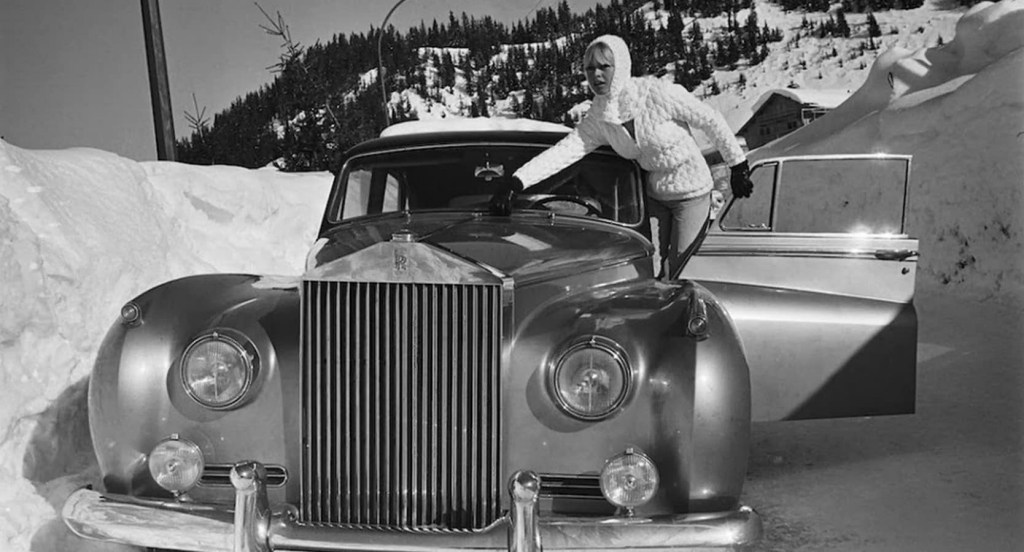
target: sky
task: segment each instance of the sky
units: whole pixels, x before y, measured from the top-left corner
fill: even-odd
[[[85,146],[111,151],[135,160],[157,159],[140,2],[132,0],[3,0],[0,4],[0,136],[10,143],[27,148],[46,149]],[[281,54],[280,41],[259,27],[268,22],[253,0],[174,0],[160,3],[176,137],[181,138],[192,133],[184,113],[197,114],[203,110],[210,121],[235,99],[272,81],[274,75],[269,69]],[[258,4],[274,18],[279,11],[291,31],[293,40],[303,45],[329,41],[337,33],[366,33],[371,26],[379,27],[395,1],[333,0],[258,0]],[[402,32],[422,21],[447,21],[449,11],[481,17],[488,15],[507,24],[524,19],[539,8],[557,6],[557,0],[405,0],[388,21]],[[599,3],[595,0],[569,0],[571,9],[581,13]]]
[[[175,277],[210,272],[299,275],[315,234],[331,180],[330,173],[282,173],[274,170],[134,160],[106,150],[28,148],[0,139],[0,550],[13,552],[122,551],[127,548],[84,542],[70,534],[58,517],[61,505],[75,488],[100,482],[86,422],[85,383],[102,336],[125,300]],[[776,142],[764,155],[883,150],[915,156],[907,211],[911,234],[921,240],[917,288],[967,300],[1008,300],[1019,311],[1024,292],[1024,268],[1018,255],[1024,248],[1024,141],[1019,134],[1024,122],[1024,0],[1007,0],[965,15],[945,47],[882,51],[849,101],[834,112]],[[808,57],[832,46],[804,40],[801,47]],[[775,81],[762,82],[765,89],[784,86],[790,75],[775,70]],[[983,338],[988,326],[980,320],[966,329]]]

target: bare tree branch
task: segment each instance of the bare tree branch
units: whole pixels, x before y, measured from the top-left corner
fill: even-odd
[[[295,67],[301,70],[303,76],[310,80],[316,90],[325,96],[324,106],[336,128],[342,128],[330,104],[331,95],[317,75],[310,73],[306,64],[302,59],[305,49],[298,43],[293,41],[289,29],[280,12],[276,12],[277,20],[273,19],[258,3],[254,3],[268,21],[270,25],[259,25],[267,34],[281,38],[284,51],[281,55],[278,62],[267,69],[277,73],[283,73],[288,67]]]
[[[209,120],[205,115],[206,107],[204,106],[201,111],[196,100],[195,92],[192,96],[195,109],[195,113],[189,113],[186,109],[184,114],[187,121],[195,134],[197,134],[201,137],[204,136],[209,124]]]

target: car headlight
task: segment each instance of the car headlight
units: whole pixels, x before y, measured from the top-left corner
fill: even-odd
[[[211,409],[227,409],[241,400],[253,382],[259,364],[254,345],[243,334],[229,330],[218,330],[202,336],[194,340],[186,349],[181,360],[181,376],[186,391],[194,400]]]
[[[199,480],[203,472],[205,461],[202,453],[198,446],[187,440],[179,439],[175,434],[156,445],[150,453],[148,459],[148,465],[150,473],[156,483],[161,487],[177,495],[185,492],[192,488]]]
[[[553,376],[554,395],[560,407],[572,416],[589,421],[602,419],[611,415],[623,402],[631,384],[631,373],[626,354],[619,345],[610,339],[599,336],[588,336],[570,344],[554,363]]]
[[[651,500],[657,490],[659,483],[659,477],[658,472],[652,460],[645,454],[629,447],[626,451],[608,460],[601,472],[600,483],[602,493],[609,502],[615,506],[629,510],[645,504]]]

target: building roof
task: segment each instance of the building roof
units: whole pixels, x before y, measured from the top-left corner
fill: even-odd
[[[851,92],[847,90],[835,89],[814,90],[808,89],[800,89],[780,88],[770,90],[764,93],[752,107],[752,112],[756,114],[759,109],[774,95],[779,95],[785,97],[802,104],[807,104],[829,109],[833,109],[837,107],[850,97]]]
[[[755,118],[760,110],[768,102],[770,98],[776,95],[782,96],[801,104],[815,106],[827,109],[834,109],[847,100],[851,95],[851,91],[836,89],[828,89],[820,90],[779,88],[767,91],[758,99],[752,107],[752,115],[740,128],[736,134],[742,134]]]

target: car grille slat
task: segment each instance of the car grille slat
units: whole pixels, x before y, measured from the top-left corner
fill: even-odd
[[[500,514],[500,413],[501,286],[497,284],[430,284],[305,281],[302,290],[302,396],[304,446],[301,521],[307,523],[450,530],[480,529],[495,521]]]

